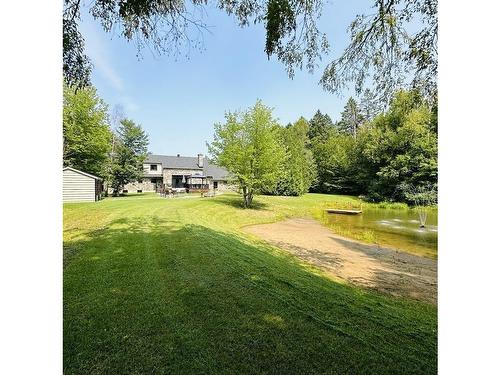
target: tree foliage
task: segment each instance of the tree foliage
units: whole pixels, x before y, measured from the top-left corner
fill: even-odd
[[[406,183],[416,186],[424,184],[437,184],[437,135],[434,131],[432,112],[428,106],[422,103],[422,99],[415,90],[408,92],[399,92],[395,95],[388,112],[375,118],[370,127],[367,127],[363,135],[364,141],[363,155],[366,165],[371,168],[378,169],[372,180],[368,191],[376,200],[385,197],[390,197],[397,200],[406,200],[405,196],[398,191],[398,185]]]
[[[111,132],[109,128],[107,114],[107,105],[98,96],[95,87],[86,87],[77,91],[65,85],[63,91],[63,162],[64,166],[70,166],[83,171],[100,176],[104,175],[106,159],[111,148]]]
[[[121,120],[119,128],[117,130],[115,151],[112,156],[111,167],[111,185],[113,189],[113,194],[117,195],[123,187],[127,183],[141,179],[143,174],[143,163],[147,155],[148,139],[147,135],[140,125],[136,125],[132,120],[126,119]]]
[[[158,54],[178,54],[203,47],[203,34],[208,28],[203,18],[207,0],[130,0],[126,1],[116,0],[94,0],[89,7],[90,14],[100,22],[105,31],[118,30],[122,37],[136,44],[138,56],[145,47]],[[320,17],[322,4],[320,0],[218,0],[217,4],[218,8],[235,17],[241,27],[254,23],[263,23],[266,30],[265,52],[268,56],[276,55],[279,60],[286,61],[289,74],[293,76],[294,68],[306,66],[310,71],[315,67],[315,62],[328,47],[326,37],[316,28],[316,20]],[[83,52],[84,41],[76,26],[80,15],[81,0],[65,0],[64,12],[63,39],[72,43],[63,43],[65,75],[69,82],[75,82],[75,78],[80,76],[83,83],[87,78],[90,66]]]
[[[357,134],[358,129],[364,121],[364,117],[362,116],[361,111],[355,99],[350,97],[347,102],[341,114],[341,120],[337,123],[337,127],[342,131],[353,136],[355,139]]]
[[[396,91],[402,87],[411,86],[425,93],[427,99],[436,100],[437,52],[437,0],[373,0],[373,12],[358,15],[349,28],[351,42],[337,59],[328,64],[320,81],[323,87],[331,92],[340,93],[352,83],[358,96],[367,85],[373,85],[377,100],[385,105]],[[93,17],[100,22],[105,31],[117,30],[126,40],[136,43],[138,54],[146,47],[157,53],[178,53],[201,47],[203,34],[207,27],[202,15],[207,4],[207,0],[127,0],[94,0],[88,8]],[[292,78],[296,69],[314,70],[321,56],[330,51],[326,36],[316,27],[323,8],[323,0],[218,0],[217,7],[235,17],[241,27],[254,23],[262,23],[267,31],[264,49],[268,57],[275,56],[283,63]],[[91,65],[83,50],[84,41],[77,28],[81,0],[65,0],[63,23],[64,74],[68,84],[88,84]],[[410,30],[417,24],[417,31]]]
[[[286,155],[274,190],[269,192],[269,194],[291,196],[297,196],[305,194],[314,183],[316,178],[316,167],[311,150],[308,147],[309,143],[308,134],[309,126],[307,121],[302,117],[292,125],[281,128],[281,138],[282,144],[286,151]]]
[[[360,99],[359,106],[360,113],[362,118],[366,121],[373,121],[374,117],[382,112],[382,106],[376,95],[373,91],[369,89],[365,89]]]
[[[352,174],[352,165],[353,149],[355,145],[354,138],[347,134],[334,130],[324,142],[314,142],[312,150],[317,167],[318,175],[317,183],[313,187],[313,191],[325,193],[339,193],[350,194],[357,191],[355,178]]]
[[[338,131],[332,133],[326,141],[315,143],[312,150],[318,169],[318,183],[315,187],[315,191],[357,194],[363,194],[374,200],[395,200],[410,201],[402,186],[437,186],[437,118],[422,96],[416,90],[402,91],[395,94],[387,112],[379,114],[372,121],[364,122],[359,128],[356,138],[351,134]]]
[[[328,137],[333,129],[333,122],[328,114],[322,114],[319,110],[314,114],[313,118],[309,121],[309,125],[308,136],[311,142],[318,142],[325,141]]]
[[[84,41],[83,37],[78,29],[78,21],[80,17],[80,1],[65,0],[65,6],[63,16],[63,73],[64,81],[69,85],[78,88],[84,87],[90,85],[90,76],[92,65],[88,57],[84,52]]]
[[[430,101],[436,100],[437,90],[437,0],[374,0],[374,13],[358,15],[349,27],[350,37],[350,43],[340,56],[327,66],[320,81],[325,89],[332,92],[340,93],[350,84],[354,84],[355,93],[359,95],[367,85],[373,86],[380,99],[385,103],[402,87],[408,86],[421,90]],[[411,32],[412,24],[420,26],[416,32]]]
[[[226,120],[224,124],[219,123],[214,125],[215,131],[213,142],[207,146],[209,151],[216,163],[229,171],[242,194],[244,207],[250,207],[255,194],[274,190],[285,158],[285,152],[280,141],[280,128],[278,122],[272,117],[272,110],[264,105],[260,100],[253,107],[243,112],[228,112],[225,116]]]

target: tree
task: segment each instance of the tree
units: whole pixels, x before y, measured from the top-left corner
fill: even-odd
[[[410,86],[423,91],[430,100],[437,100],[436,80],[437,72],[437,0],[372,0],[374,10],[357,16],[349,28],[351,41],[347,48],[327,66],[320,81],[324,89],[339,94],[350,84],[354,83],[355,93],[359,95],[367,83],[373,84],[380,100],[386,105],[397,89]],[[176,1],[154,0],[94,0],[88,10],[101,24],[106,32],[117,29],[125,39],[136,43],[139,55],[144,47],[148,47],[156,53],[170,53],[179,54],[184,48],[188,51],[194,47],[201,47],[202,36],[207,27],[201,17],[207,4],[204,0]],[[266,31],[264,50],[269,57],[274,55],[283,63],[290,77],[294,76],[295,69],[314,70],[320,57],[330,51],[326,35],[318,30],[317,23],[320,18],[324,0],[218,0],[218,7],[236,18],[241,27],[254,23],[263,23]],[[84,41],[77,28],[81,0],[64,0],[63,37],[64,76],[69,84],[88,84],[91,65],[83,50]]]
[[[366,121],[373,121],[374,117],[382,112],[383,107],[380,103],[380,99],[377,97],[373,91],[369,89],[365,89],[359,103],[359,108],[362,118]]]
[[[281,129],[281,138],[286,154],[282,167],[280,176],[278,179],[275,190],[269,193],[278,195],[295,196],[304,195],[315,181],[316,177],[316,167],[311,150],[308,147],[309,143],[308,134],[309,126],[307,121],[302,117],[297,121],[291,125]]]
[[[117,133],[115,149],[115,153],[112,164],[111,173],[111,179],[113,191],[113,195],[117,195],[124,185],[130,182],[140,179],[144,173],[143,168],[143,163],[147,155],[148,137],[140,125],[136,125],[132,120],[127,119],[123,119],[120,123]]]
[[[255,194],[274,190],[278,180],[285,156],[285,152],[280,140],[280,126],[272,115],[272,110],[259,100],[253,107],[243,112],[228,112],[225,116],[226,120],[224,124],[218,123],[214,125],[215,131],[213,143],[208,144],[209,152],[216,163],[229,171],[243,196],[243,204],[245,208],[250,207]]]
[[[358,170],[371,171],[371,176],[365,176],[367,193],[375,200],[387,199],[407,201],[407,198],[399,186],[405,183],[416,187],[424,185],[437,185],[437,133],[433,130],[438,127],[433,122],[438,120],[433,116],[431,107],[427,106],[417,91],[402,91],[395,94],[387,113],[378,116],[367,126],[362,127],[359,138],[361,153],[359,160]]]
[[[63,74],[64,80],[68,85],[80,88],[90,85],[90,77],[92,66],[89,58],[84,54],[84,41],[83,37],[78,29],[78,21],[80,17],[80,1],[65,0],[65,5],[63,15]]]
[[[207,4],[206,0],[175,1],[157,0],[94,0],[89,7],[90,14],[99,21],[105,31],[119,30],[123,38],[136,44],[138,56],[145,47],[158,54],[178,54],[203,47],[203,34],[209,29],[203,18]],[[266,29],[265,50],[268,56],[277,55],[280,60],[289,61],[293,59],[301,67],[305,63],[307,69],[312,70],[322,51],[326,53],[328,45],[325,36],[320,34],[316,26],[316,21],[321,13],[321,0],[311,0],[305,3],[301,0],[219,0],[217,4],[218,8],[235,17],[241,27],[254,23],[263,23]],[[83,86],[88,79],[91,66],[88,59],[83,52],[84,40],[77,28],[77,22],[80,17],[81,0],[64,0],[63,39],[64,73],[68,83]],[[293,66],[289,65],[286,70],[293,76]]]
[[[92,174],[104,176],[106,160],[111,147],[111,132],[109,128],[107,114],[107,106],[102,99],[98,97],[95,87],[88,87],[75,91],[66,85],[64,85],[63,92],[63,165],[73,167]]]
[[[121,121],[125,119],[125,112],[123,106],[120,104],[116,104],[113,108],[109,116],[112,135],[111,148],[106,162],[106,166],[104,176],[104,193],[107,197],[109,188],[112,178],[113,165],[114,163],[117,145],[117,135],[115,130],[119,128]]]
[[[341,115],[341,119],[336,126],[342,131],[353,136],[355,139],[357,134],[358,129],[364,120],[360,110],[356,101],[351,96],[347,102]]]
[[[356,139],[349,133],[342,130],[342,126],[336,131],[332,132],[325,141],[314,143],[312,149],[318,172],[318,183],[313,187],[314,191],[332,193],[362,194],[375,201],[388,200],[411,201],[407,192],[402,186],[413,186],[420,190],[422,186],[437,186],[437,118],[434,106],[429,106],[417,90],[396,92],[387,111],[379,113],[370,121],[363,122],[356,130]],[[343,115],[343,121],[349,125],[351,116]]]
[[[358,185],[356,180],[352,173],[354,153],[355,153],[355,141],[353,137],[335,129],[324,142],[315,143],[312,150],[317,167],[318,175],[317,182],[312,189],[317,192],[328,193],[339,193],[350,194],[358,192]]]
[[[330,92],[341,93],[349,84],[354,83],[355,92],[359,95],[368,84],[373,86],[384,104],[388,103],[397,90],[403,87],[410,88],[415,88],[422,92],[429,101],[435,101],[437,97],[437,6],[437,0],[374,0],[374,12],[358,15],[349,28],[351,41],[341,55],[327,66],[320,81],[324,88]],[[416,31],[411,31],[415,26],[415,20],[420,24]]]
[[[309,125],[308,136],[311,142],[316,141],[320,142],[325,141],[328,137],[333,128],[333,122],[328,114],[322,114],[319,109],[314,115],[312,119],[309,121]]]

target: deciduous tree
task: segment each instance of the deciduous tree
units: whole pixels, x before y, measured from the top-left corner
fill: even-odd
[[[418,88],[428,99],[436,101],[437,95],[437,0],[372,0],[373,7],[355,18],[349,27],[350,43],[326,68],[320,81],[324,89],[336,93],[340,93],[352,84],[358,96],[366,86],[373,86],[384,104],[388,103],[393,94],[402,87]],[[100,22],[105,31],[117,30],[125,39],[136,43],[139,55],[145,46],[157,53],[179,53],[201,46],[203,33],[207,27],[202,15],[207,5],[206,0],[180,0],[176,1],[154,0],[94,0],[88,8],[93,17]],[[268,57],[275,56],[284,64],[289,75],[293,77],[296,69],[314,70],[320,57],[329,51],[329,45],[325,34],[320,32],[317,25],[323,9],[324,0],[218,0],[217,6],[234,17],[242,27],[255,23],[263,23],[266,31],[264,49]],[[80,85],[88,84],[91,66],[83,51],[84,41],[77,28],[80,11],[81,0],[65,0],[63,23],[64,75],[68,83]]]
[[[106,159],[111,148],[111,133],[108,122],[107,112],[108,108],[102,99],[98,97],[95,87],[86,87],[80,90],[76,91],[64,84],[63,95],[63,162],[64,166],[70,166],[83,171],[100,176],[104,175]]]
[[[114,157],[112,162],[111,175],[112,186],[114,195],[118,194],[125,184],[140,179],[144,173],[143,168],[143,163],[147,155],[148,139],[147,135],[140,125],[136,125],[132,120],[127,119],[123,119],[120,123],[117,133]]]
[[[305,194],[315,182],[316,178],[316,167],[311,150],[308,147],[309,143],[308,134],[309,126],[307,121],[302,117],[297,121],[291,125],[281,129],[281,134],[282,142],[286,152],[286,156],[283,162],[281,173],[276,186],[275,190],[269,193],[278,195],[295,196]]]
[[[315,143],[312,149],[318,170],[318,184],[314,187],[314,191],[332,193],[363,194],[374,200],[393,200],[408,201],[409,199],[402,186],[437,186],[437,117],[434,110],[416,90],[399,92],[395,94],[387,111],[380,113],[371,121],[363,122],[357,131],[357,137],[342,131],[332,132],[326,141]]]
[[[379,115],[367,126],[362,128],[359,137],[361,154],[359,160],[358,171],[365,170],[375,172],[370,176],[365,176],[367,193],[376,200],[387,199],[406,200],[405,196],[397,187],[404,183],[416,186],[437,184],[437,133],[433,130],[437,127],[433,122],[437,120],[432,114],[431,108],[424,103],[422,97],[415,91],[406,92],[402,91],[396,94],[387,113]]]
[[[351,194],[358,191],[358,185],[355,176],[352,175],[353,162],[353,158],[355,154],[355,141],[353,137],[335,129],[324,142],[319,142],[315,143],[312,150],[317,167],[318,174],[317,183],[313,186],[313,190],[317,192],[328,193],[338,193]]]
[[[259,100],[253,107],[243,112],[228,112],[225,116],[226,120],[224,124],[219,123],[214,125],[215,131],[213,142],[208,145],[209,151],[216,163],[229,171],[243,196],[243,207],[251,207],[254,195],[267,191],[271,191],[275,189],[285,157],[284,148],[280,141],[280,127],[276,119],[272,115],[272,110]]]

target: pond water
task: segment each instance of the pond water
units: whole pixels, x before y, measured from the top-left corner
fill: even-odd
[[[363,208],[363,213],[356,215],[334,214],[324,213],[324,218],[327,224],[336,232],[340,235],[351,237],[364,241],[370,242],[400,250],[435,258],[437,257],[438,228],[437,225],[437,209],[431,209],[427,211],[427,218],[425,228],[420,228],[419,216],[417,209],[393,209],[371,208]]]

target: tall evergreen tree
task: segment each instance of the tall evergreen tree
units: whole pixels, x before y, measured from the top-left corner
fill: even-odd
[[[381,113],[383,109],[383,105],[381,99],[377,97],[373,91],[369,89],[365,89],[359,103],[359,109],[362,117],[365,121],[369,121],[373,120],[375,116]]]
[[[309,121],[309,125],[308,136],[311,141],[315,140],[320,142],[326,140],[329,134],[333,128],[333,122],[328,114],[322,114],[320,110],[319,110],[314,114],[313,118]]]
[[[340,130],[349,134],[356,138],[359,126],[361,125],[364,120],[359,107],[355,99],[350,97],[347,102],[341,115],[341,119],[337,125]]]

